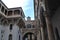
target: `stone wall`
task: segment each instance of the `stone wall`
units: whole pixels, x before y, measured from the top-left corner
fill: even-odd
[[[55,38],[57,38],[56,34],[57,32],[56,32],[56,28],[57,28],[58,34],[60,36],[60,7],[56,10],[55,14],[53,15],[53,17],[52,17],[53,30],[54,30]],[[57,39],[56,40],[57,40]]]

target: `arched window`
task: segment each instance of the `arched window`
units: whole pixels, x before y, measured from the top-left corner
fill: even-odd
[[[27,24],[27,28],[31,28],[31,24]]]
[[[19,40],[20,40],[20,34],[19,36]]]
[[[12,33],[11,35],[10,33],[9,38],[8,40],[12,40]]]
[[[10,24],[10,30],[12,30],[12,26],[14,25]]]

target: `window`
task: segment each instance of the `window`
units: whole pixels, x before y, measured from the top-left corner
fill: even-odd
[[[12,33],[11,35],[10,33],[9,38],[8,40],[12,40]]]
[[[31,24],[27,24],[27,28],[31,28]]]
[[[4,35],[4,30],[1,30],[1,40],[3,40],[3,35],[4,37],[3,33]]]
[[[3,38],[3,35],[0,36]]]
[[[8,16],[11,16],[12,15],[12,11],[8,11]]]
[[[4,8],[3,5],[1,11],[4,12]]]
[[[12,30],[12,26],[14,25],[10,24],[10,30]]]
[[[5,8],[5,15],[7,15],[7,10]]]
[[[19,36],[19,40],[20,40],[20,34]]]
[[[19,15],[20,14],[20,10],[15,10],[14,13],[14,15]]]

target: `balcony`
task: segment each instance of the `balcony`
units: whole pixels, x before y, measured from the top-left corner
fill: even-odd
[[[17,18],[22,16],[20,15],[12,15],[10,16],[5,17],[7,18]]]
[[[20,15],[20,10],[14,10],[14,15]]]
[[[8,11],[8,16],[11,16],[13,11]]]

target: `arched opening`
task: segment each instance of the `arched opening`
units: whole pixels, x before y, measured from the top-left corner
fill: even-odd
[[[13,28],[13,24],[10,24],[10,30],[14,29]]]
[[[30,32],[26,33],[23,37],[23,40],[37,40],[37,38],[35,34]]]
[[[12,33],[11,35],[10,33],[9,38],[8,40],[12,40]]]
[[[3,23],[4,25],[8,24],[8,21],[6,19]]]
[[[20,40],[20,34],[19,36],[19,40]]]

